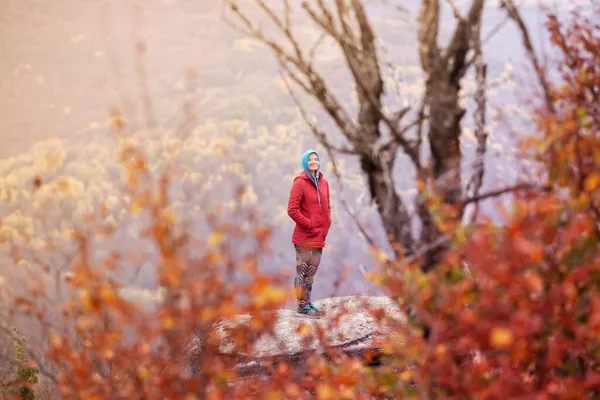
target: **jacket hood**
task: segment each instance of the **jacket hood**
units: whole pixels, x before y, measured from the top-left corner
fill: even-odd
[[[314,178],[310,172],[309,168],[308,167],[308,162],[310,155],[314,153],[319,161],[320,163],[320,158],[318,152],[312,149],[309,149],[303,154],[302,159],[302,166],[307,176],[312,179],[315,183],[317,183],[319,178],[320,178],[321,173],[320,172],[320,165],[318,170],[317,171],[317,178]]]
[[[319,204],[321,204],[319,184],[319,179],[321,179],[322,175],[320,171],[320,165],[317,171],[317,177],[314,177],[310,172],[308,168],[308,160],[310,155],[314,153],[320,162],[320,158],[316,150],[310,149],[303,154],[302,159],[302,164],[304,171],[293,180],[300,178],[305,179],[311,181],[315,184],[317,191],[317,195]]]

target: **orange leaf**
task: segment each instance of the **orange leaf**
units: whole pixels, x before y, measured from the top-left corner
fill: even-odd
[[[584,186],[586,192],[592,192],[597,188],[600,183],[600,175],[595,173],[592,173],[587,177],[585,181]]]
[[[172,318],[168,316],[169,317],[165,317],[161,320],[162,326],[166,329],[171,329],[175,326],[175,322]]]
[[[490,344],[494,347],[504,349],[510,348],[514,341],[514,336],[511,330],[507,328],[499,327],[495,327],[490,334]]]
[[[326,384],[319,384],[317,387],[317,399],[322,400],[327,400],[336,398],[336,394],[337,390],[335,390],[330,386]]]

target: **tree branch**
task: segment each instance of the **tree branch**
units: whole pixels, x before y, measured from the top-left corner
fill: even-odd
[[[527,29],[518,9],[512,0],[501,0],[501,8],[504,8],[507,12],[510,18],[515,22],[521,33],[522,38],[527,54],[527,55],[535,70],[538,81],[544,93],[546,106],[550,112],[555,113],[555,108],[552,99],[550,88],[545,76],[543,68],[542,68],[535,52]]]
[[[310,122],[306,111],[299,100],[296,94],[292,88],[287,78],[281,73],[282,78],[284,81],[288,90],[300,112],[306,124],[309,126],[313,133],[317,138],[320,144],[324,146],[332,163],[334,175],[335,176],[341,191],[343,191],[343,181],[333,152],[335,151],[347,154],[356,155],[357,153],[355,150],[348,147],[337,147],[328,142],[324,133],[317,128],[312,122]],[[352,219],[365,239],[371,246],[375,246],[375,241],[370,236],[358,219],[343,196],[338,196],[348,214]]]
[[[289,81],[281,70],[280,74],[292,98],[302,117],[305,122],[309,127],[321,145],[323,145],[326,149],[331,150],[342,153],[352,155],[356,155],[358,154],[356,150],[350,147],[345,146],[339,147],[332,144],[327,140],[325,133],[319,130],[317,126],[309,120],[308,114],[305,109],[302,105],[297,95],[292,88]]]
[[[440,61],[440,54],[437,41],[439,26],[439,15],[440,9],[439,0],[423,0],[423,2],[419,17],[418,39],[419,43],[419,51],[421,64],[425,73],[429,75],[433,73]]]
[[[485,170],[485,156],[487,145],[488,134],[486,130],[486,89],[487,67],[483,59],[481,39],[480,40],[481,26],[480,22],[473,25],[471,37],[471,46],[474,50],[475,56],[476,91],[475,96],[476,107],[475,114],[475,135],[477,139],[477,145],[473,175],[467,187],[467,192],[471,198],[478,196],[483,183],[483,179]],[[477,201],[469,224],[475,221],[479,212],[479,204]]]
[[[527,183],[522,183],[516,185],[503,188],[495,190],[464,199],[462,200],[461,205],[463,208],[467,205],[471,203],[478,202],[486,199],[500,196],[509,193],[520,191],[536,189],[547,191],[550,188],[547,186],[538,185]]]
[[[312,19],[339,44],[345,56],[356,83],[362,107],[368,107],[370,115],[375,113],[375,117],[384,122],[397,142],[401,145],[405,153],[409,156],[419,175],[421,175],[421,169],[419,154],[403,136],[405,130],[399,128],[400,119],[409,109],[399,111],[399,118],[389,118],[383,111],[380,98],[383,90],[383,84],[375,44],[374,35],[361,3],[357,0],[351,0],[361,34],[360,39],[360,46],[357,42],[356,36],[351,29],[349,22],[349,10],[344,0],[336,0],[338,17],[342,26],[343,33],[337,32],[333,26],[333,16],[320,0],[319,4],[323,17],[319,14],[304,1],[303,7]]]
[[[460,19],[458,23],[450,43],[444,53],[444,64],[449,74],[456,79],[461,78],[466,70],[466,55],[470,47],[470,38],[472,34],[472,27],[480,23],[484,0],[473,0],[470,10],[466,19]]]
[[[298,43],[292,33],[290,27],[286,27],[276,15],[273,10],[266,5],[263,0],[254,0],[259,6],[271,19],[277,28],[283,33],[294,49],[294,56],[285,51],[281,45],[266,37],[248,18],[239,8],[234,0],[228,0],[229,7],[245,26],[246,32],[267,45],[273,52],[281,67],[288,72],[292,72],[291,65],[305,77],[306,82],[300,79],[297,75],[293,76],[294,81],[299,84],[308,94],[315,97],[322,105],[345,136],[352,141],[360,140],[359,129],[330,91],[321,75],[316,72],[312,66],[305,58]]]
[[[456,5],[453,0],[446,0],[452,9],[454,15],[456,19],[460,21],[464,20],[464,18],[460,13],[457,6]]]

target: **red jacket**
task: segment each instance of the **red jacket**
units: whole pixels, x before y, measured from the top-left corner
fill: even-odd
[[[330,204],[329,185],[327,180],[323,178],[323,174],[319,172],[319,197],[317,191],[317,185],[304,170],[294,180],[288,202],[288,214],[296,224],[292,237],[292,243],[303,247],[322,248],[325,246],[326,238],[331,225],[331,211]]]

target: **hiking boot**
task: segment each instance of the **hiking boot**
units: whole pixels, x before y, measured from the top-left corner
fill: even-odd
[[[316,314],[320,316],[324,316],[324,313],[315,307],[312,302],[307,304],[308,308],[315,312]]]
[[[302,309],[300,308],[296,311],[296,315],[302,317],[316,319],[320,318],[321,315],[316,311],[315,311],[308,306],[307,306]]]

